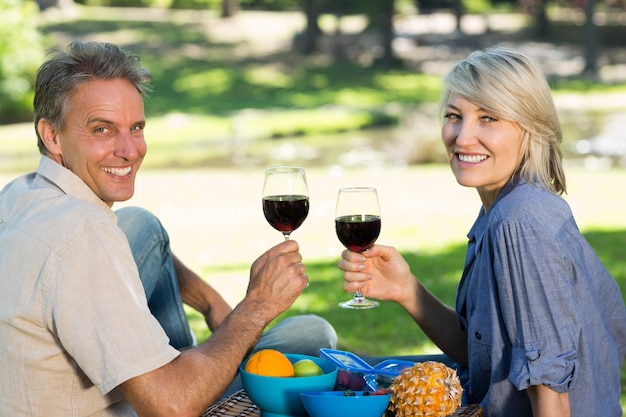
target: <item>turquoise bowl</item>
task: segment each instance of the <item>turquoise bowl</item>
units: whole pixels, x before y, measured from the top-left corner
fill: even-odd
[[[308,417],[299,393],[310,391],[329,391],[333,389],[337,375],[337,367],[325,359],[312,356],[296,354],[284,354],[293,363],[303,359],[309,359],[314,362],[324,371],[324,375],[304,377],[272,377],[253,374],[244,370],[247,359],[240,365],[239,369],[242,385],[250,400],[259,407],[261,417]]]
[[[390,399],[390,394],[380,395],[363,395],[365,391],[352,391],[353,396],[346,396],[346,391],[322,391],[318,392],[304,392],[300,394],[302,399],[303,404],[310,417],[344,417],[348,416],[369,417],[381,417],[387,409]]]

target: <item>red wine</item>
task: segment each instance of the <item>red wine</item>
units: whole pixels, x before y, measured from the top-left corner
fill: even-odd
[[[337,235],[342,244],[351,251],[358,252],[362,252],[372,246],[378,238],[381,227],[381,221],[380,216],[374,215],[348,215],[337,218],[335,222]]]
[[[291,232],[297,229],[307,217],[309,210],[309,197],[301,195],[277,195],[273,196],[268,196],[263,198],[263,211],[266,219],[270,225],[279,231],[284,232]]]

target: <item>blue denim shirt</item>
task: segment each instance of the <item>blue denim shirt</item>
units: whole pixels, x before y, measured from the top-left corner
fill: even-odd
[[[579,231],[568,204],[558,196],[517,179],[507,185],[487,212],[481,211],[469,234],[468,254],[457,298],[457,310],[463,327],[467,328],[469,366],[458,370],[464,380],[467,401],[481,404],[489,417],[533,416],[526,390],[531,385],[543,384],[558,392],[568,392],[573,417],[620,417],[620,366],[626,353],[626,309],[618,286]]]

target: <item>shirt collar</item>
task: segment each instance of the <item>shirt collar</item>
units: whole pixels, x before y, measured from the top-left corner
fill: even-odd
[[[103,209],[113,220],[118,221],[112,209],[97,196],[85,183],[85,182],[68,169],[46,156],[42,156],[37,171],[37,175],[43,177],[55,185],[66,194],[97,206]]]
[[[494,202],[491,206],[488,212],[485,212],[484,207],[481,207],[479,214],[476,220],[467,235],[468,242],[474,243],[474,250],[478,253],[481,243],[483,237],[488,224],[488,219],[490,218],[490,214],[494,212],[496,205],[518,185],[522,180],[516,175],[506,184],[498,194]]]

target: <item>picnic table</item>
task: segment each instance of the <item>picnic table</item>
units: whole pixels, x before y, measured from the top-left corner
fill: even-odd
[[[240,390],[213,405],[204,412],[200,417],[260,417],[260,412],[257,406],[249,399],[244,390]],[[483,417],[484,415],[481,405],[471,405],[460,407],[449,417]]]

